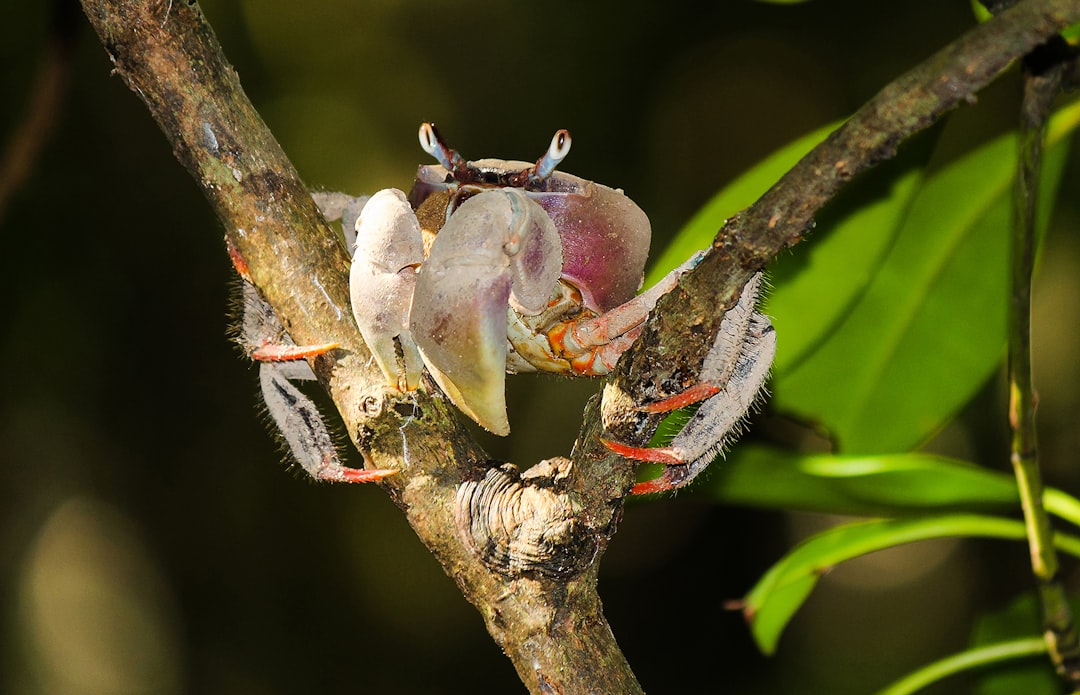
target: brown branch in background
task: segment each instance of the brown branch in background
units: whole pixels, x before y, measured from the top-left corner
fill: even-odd
[[[1075,68],[1076,54],[1061,37],[1055,37],[1026,56],[1023,62],[1023,92],[1019,133],[1018,171],[1014,191],[1014,212],[1011,256],[1011,298],[1009,316],[1009,421],[1012,432],[1010,456],[1016,479],[1027,530],[1033,575],[1036,580],[1043,618],[1044,636],[1052,662],[1072,693],[1080,692],[1080,644],[1072,614],[1059,574],[1059,566],[1050,518],[1043,504],[1043,486],[1037,452],[1035,419],[1036,397],[1031,370],[1031,282],[1035,258],[1038,198],[1045,129],[1055,100],[1066,77]]]
[[[484,618],[490,633],[512,661],[532,693],[641,692],[602,614],[596,587],[598,563],[621,514],[622,502],[633,481],[634,465],[607,454],[596,439],[602,429],[600,399],[591,402],[573,458],[541,462],[522,475],[513,466],[494,467],[432,385],[410,396],[387,391],[350,317],[346,252],[314,205],[293,167],[253,109],[194,0],[83,0],[84,8],[125,84],[138,93],[223,223],[228,242],[246,265],[253,280],[297,343],[337,342],[342,348],[314,360],[313,368],[336,404],[349,433],[369,466],[400,471],[381,483],[422,540]],[[660,305],[641,344],[620,361],[616,379],[605,388],[603,414],[609,437],[641,444],[653,423],[628,405],[654,394],[679,363],[685,374],[696,373],[723,313],[747,278],[778,251],[797,242],[812,225],[812,217],[849,178],[891,155],[900,141],[932,123],[945,111],[971,98],[1014,60],[1066,25],[1080,19],[1080,2],[1061,0],[1028,0],[975,30],[884,90],[759,201],[722,230],[709,257]],[[536,542],[528,533],[556,526],[560,534],[554,548]],[[540,561],[535,562],[513,544],[524,542]]]
[[[69,82],[72,52],[80,23],[77,7],[73,3],[62,0],[54,0],[52,4],[52,20],[50,33],[38,73],[27,101],[26,113],[10,136],[0,164],[0,222],[4,219],[8,203],[30,175],[41,152],[52,133],[60,115]]]

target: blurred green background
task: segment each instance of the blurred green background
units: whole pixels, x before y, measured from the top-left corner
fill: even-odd
[[[0,691],[15,693],[344,693],[521,692],[523,687],[475,614],[378,488],[314,485],[289,471],[259,412],[255,370],[226,337],[234,283],[218,223],[136,96],[113,76],[104,50],[71,2],[58,2],[77,27],[69,87],[51,138],[0,216],[0,287],[6,300],[0,337],[4,373],[0,408]],[[428,163],[415,138],[419,122],[430,119],[465,157],[537,158],[559,127],[575,136],[565,170],[625,190],[653,219],[655,251],[721,186],[786,141],[851,112],[889,81],[974,24],[967,2],[927,0],[882,4],[843,0],[787,6],[745,1],[717,3],[498,3],[205,0],[201,4],[250,96],[310,186],[356,193],[409,185],[417,163]],[[739,615],[725,609],[793,542],[826,519],[719,507],[691,493],[630,506],[601,570],[601,593],[613,630],[647,692],[863,693],[919,664],[965,646],[975,614],[1001,605],[1030,581],[1021,545],[934,542],[859,559],[835,571],[798,617],[773,660],[757,655]],[[1075,490],[1080,407],[1076,354],[1080,314],[1075,231],[1080,157],[1074,147],[1035,300],[1044,449],[1052,482]],[[492,456],[525,464],[570,451],[584,402],[598,383],[523,376],[511,380],[510,439],[485,438]],[[1,132],[6,143],[25,114],[54,16],[51,3],[8,3],[0,10]],[[1002,388],[995,382],[942,437],[974,438],[1003,465]],[[963,112],[975,139],[1012,126],[1018,82],[1012,74]]]

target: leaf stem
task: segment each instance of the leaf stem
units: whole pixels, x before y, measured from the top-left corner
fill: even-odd
[[[1055,668],[1073,692],[1080,692],[1080,645],[1063,587],[1058,577],[1059,565],[1053,541],[1053,531],[1043,499],[1043,487],[1037,453],[1035,421],[1036,398],[1032,381],[1030,333],[1031,281],[1034,259],[1039,175],[1046,122],[1055,96],[1059,93],[1064,70],[1071,62],[1062,41],[1051,41],[1038,47],[1025,58],[1023,68],[1024,89],[1021,111],[1019,165],[1016,183],[1012,245],[1011,302],[1009,317],[1009,420],[1012,433],[1010,456],[1019,491],[1029,543],[1032,569],[1036,580],[1043,613],[1044,640]]]

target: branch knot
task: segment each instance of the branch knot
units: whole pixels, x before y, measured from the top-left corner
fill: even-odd
[[[538,575],[545,578],[565,581],[587,567],[596,552],[597,541],[580,518],[583,506],[576,496],[565,490],[573,463],[564,457],[542,461],[522,474],[510,463],[487,470],[481,480],[467,480],[459,486],[456,497],[455,516],[459,532],[470,548],[488,567],[507,577]]]

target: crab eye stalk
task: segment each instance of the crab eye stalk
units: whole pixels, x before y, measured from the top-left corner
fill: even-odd
[[[555,133],[547,151],[536,163],[534,170],[534,177],[541,180],[548,179],[569,152],[572,140],[569,131],[562,129]]]
[[[459,173],[464,172],[467,167],[467,162],[458,152],[448,147],[437,130],[434,124],[425,122],[421,124],[418,135],[420,144],[423,150],[434,158],[456,178],[459,178]]]

